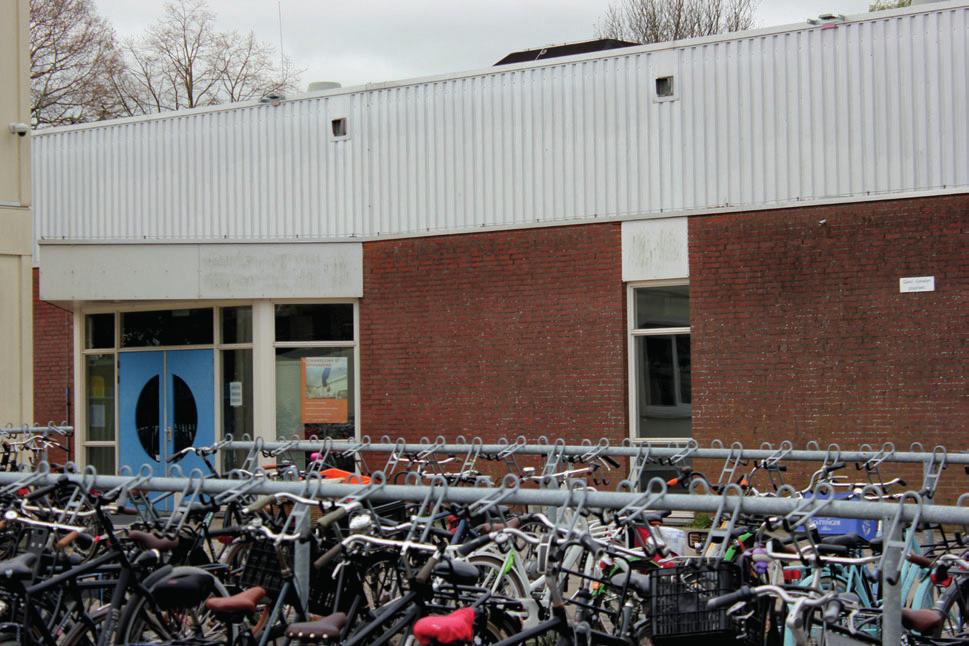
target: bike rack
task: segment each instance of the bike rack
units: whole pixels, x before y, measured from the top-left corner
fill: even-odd
[[[705,555],[715,539],[720,538],[720,542],[717,552],[717,558],[723,558],[730,545],[732,534],[743,509],[744,493],[740,486],[734,483],[729,483],[724,487],[722,493],[717,497],[720,499],[709,531],[703,545],[701,553]],[[721,527],[731,494],[736,500],[732,511],[725,527]],[[703,483],[696,480],[691,483],[691,489]]]

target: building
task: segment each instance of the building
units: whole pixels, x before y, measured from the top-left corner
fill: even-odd
[[[325,91],[316,95],[45,130],[34,135],[36,236],[41,306],[64,308],[38,334],[38,362],[55,355],[74,367],[71,375],[36,373],[38,394],[74,384],[80,459],[102,470],[161,458],[189,442],[207,442],[224,433],[260,435],[516,436],[722,440],[752,446],[767,441],[946,444],[959,449],[969,417],[969,333],[969,118],[969,2],[942,2],[921,7],[646,47],[632,47],[431,78]],[[38,396],[37,408],[66,409],[69,402]]]
[[[31,252],[33,245],[30,204],[30,142],[28,137],[29,105],[28,5],[26,0],[15,0],[0,4],[0,332],[0,425],[20,425],[33,423],[33,366],[32,349]]]

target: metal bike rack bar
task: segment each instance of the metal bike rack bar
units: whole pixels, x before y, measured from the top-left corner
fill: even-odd
[[[74,430],[73,426],[48,424],[47,426],[31,425],[19,425],[21,426],[8,425],[0,428],[0,437],[7,435],[52,435],[69,436],[73,434]]]
[[[827,500],[824,509],[824,516],[880,520],[897,517],[906,522],[918,519],[932,523],[969,525],[969,507],[933,505],[920,508],[920,514],[913,505],[901,506],[889,502]],[[732,511],[741,500],[744,512],[765,516],[780,516],[788,514],[804,505],[804,499],[768,497],[751,497],[666,493],[652,498],[650,508],[657,510],[673,510],[714,513],[720,510]],[[0,485],[17,483],[28,475],[36,478],[30,482],[35,485],[53,484],[62,477],[78,483],[84,482],[103,491],[128,484],[132,476],[117,476],[70,474],[0,472]],[[534,489],[522,488],[503,497],[503,503],[511,505],[561,506],[570,500],[570,489]],[[424,485],[388,485],[369,496],[377,502],[403,501],[422,502],[431,489]],[[621,509],[641,498],[641,493],[591,491],[587,493],[586,506],[602,509]],[[481,487],[448,487],[443,500],[461,504],[469,504],[501,492],[501,488]],[[283,493],[302,495],[306,483],[268,480],[248,488],[249,493],[260,495]],[[152,477],[138,484],[139,490],[165,492],[182,492],[189,482],[198,480],[189,478]],[[323,482],[315,494],[321,499],[338,499],[362,490],[362,485],[332,484]],[[239,487],[240,480],[206,479],[200,484],[200,491],[207,494],[225,493]]]
[[[831,455],[828,451],[792,449],[779,458],[777,449],[692,448],[687,455],[691,459],[803,461],[821,462]],[[587,445],[569,445],[558,447],[553,444],[484,444],[480,446],[481,455],[501,454],[513,446],[515,454],[545,456],[561,450],[563,456],[578,457],[588,454],[591,448]],[[867,463],[877,455],[879,462],[927,465],[937,462],[933,452],[923,451],[895,452],[889,455],[878,455],[876,451],[842,451],[838,448],[837,453],[841,461],[849,463]],[[400,445],[391,443],[371,443],[358,448],[359,452],[392,453],[396,450],[411,453],[429,452],[439,454],[457,454],[469,452],[469,444],[437,444],[433,445],[414,443]],[[356,442],[336,440],[326,444],[322,441],[302,440],[298,441],[274,442],[270,441],[262,443],[261,448],[268,450],[284,448],[301,452],[321,451],[328,446],[335,450],[345,450],[360,446]],[[687,446],[650,445],[649,458],[668,460],[682,456]],[[610,446],[597,451],[598,455],[635,458],[642,453],[638,445]],[[969,465],[969,452],[946,453],[946,464]],[[251,441],[233,440],[224,445],[225,450],[250,450],[257,444]]]
[[[383,485],[369,490],[368,496],[377,502],[400,501],[425,503],[432,494],[440,501],[468,504],[500,498],[502,503],[512,505],[561,506],[576,504],[578,494],[584,507],[617,510],[648,504],[651,510],[676,510],[736,515],[741,511],[762,516],[786,516],[794,513],[809,514],[823,510],[825,516],[882,520],[889,534],[885,549],[885,569],[886,600],[882,622],[882,644],[896,645],[902,635],[898,581],[890,575],[902,557],[902,524],[921,521],[969,526],[969,507],[934,505],[924,507],[918,494],[909,491],[903,498],[917,504],[838,500],[829,497],[815,499],[742,496],[738,487],[732,486],[722,495],[668,493],[661,479],[653,479],[646,503],[642,493],[604,492],[585,489],[578,492],[574,486],[562,489],[543,489],[475,487],[448,487],[439,482],[432,485]],[[259,495],[286,493],[307,496],[307,482],[253,480],[203,479],[198,470],[186,478],[131,476],[99,476],[89,469],[85,473],[53,474],[48,471],[30,473],[0,472],[0,486],[29,482],[33,487],[53,484],[62,478],[104,491],[137,483],[139,491],[186,492],[191,487],[195,493],[222,494],[244,486],[248,493]],[[368,485],[330,484],[320,481],[307,497],[336,500],[366,490]],[[305,595],[309,574],[309,556],[305,554],[293,566],[300,571],[301,594]]]

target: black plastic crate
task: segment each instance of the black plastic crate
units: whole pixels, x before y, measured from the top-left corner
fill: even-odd
[[[239,586],[243,589],[260,586],[267,590],[268,596],[276,597],[282,589],[283,581],[279,558],[273,541],[260,541],[251,542],[243,555],[244,565],[239,581]],[[285,561],[292,564],[292,557],[287,545],[283,545]]]
[[[650,571],[652,636],[659,639],[668,638],[725,636],[736,633],[736,628],[724,609],[713,611],[707,610],[707,603],[710,599],[736,590],[739,586],[739,570],[734,564],[717,561],[706,561],[696,560],[671,568],[658,569]]]

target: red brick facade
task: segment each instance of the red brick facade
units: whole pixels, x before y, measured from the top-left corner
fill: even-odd
[[[72,423],[74,413],[72,313],[64,310],[39,299],[39,272],[35,267],[33,271],[33,315],[34,337],[34,420],[45,426],[48,422],[61,423],[66,420]]]
[[[689,221],[694,436],[704,445],[715,438],[752,447],[763,441],[836,442],[847,448],[893,440],[900,449],[917,439],[929,449],[938,442],[960,451],[969,420],[969,195],[693,217]],[[518,436],[621,441],[628,433],[625,288],[621,275],[621,228],[618,222],[371,242],[364,243],[364,289],[359,318],[362,431],[372,436]],[[67,417],[67,388],[73,393],[71,313],[38,301],[35,270],[35,418],[42,423]],[[899,277],[935,275],[936,292],[900,294]],[[946,481],[956,486],[962,481],[950,470]]]
[[[364,244],[364,296],[360,304],[361,399],[363,432],[375,436],[481,435],[485,439],[498,436],[563,437],[571,441],[607,436],[615,443],[627,435],[625,344],[625,299],[621,275],[619,224],[612,223],[398,240]]]
[[[740,441],[746,446],[788,438],[801,444],[811,439],[852,448],[892,440],[902,449],[917,439],[930,449],[936,442],[962,451],[964,431],[969,425],[969,230],[969,196],[955,196],[690,218],[689,228],[693,362],[694,435],[702,444],[714,438]],[[899,277],[936,276],[936,292],[900,294]]]

